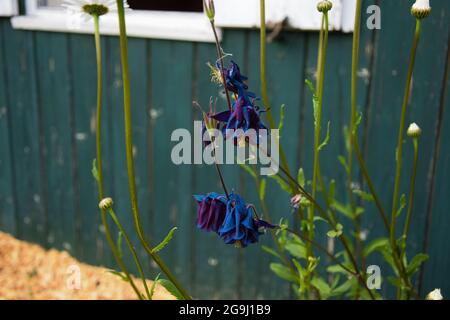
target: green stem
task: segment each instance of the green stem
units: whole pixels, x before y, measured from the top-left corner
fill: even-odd
[[[185,300],[191,300],[191,298],[185,289],[181,285],[174,275],[159,256],[153,251],[152,247],[146,238],[142,226],[138,206],[136,187],[135,176],[133,153],[132,130],[131,107],[130,85],[128,61],[128,54],[126,30],[123,0],[116,0],[118,13],[120,36],[120,47],[122,66],[124,105],[125,144],[128,180],[133,217],[136,230],[139,238],[145,249],[162,271],[178,290]]]
[[[323,94],[325,69],[326,55],[328,40],[328,12],[323,13],[321,33],[324,36],[321,36],[318,55],[317,78],[317,83],[316,85],[318,98],[318,102],[314,112],[314,144],[312,190],[311,194],[312,198],[316,197],[319,166],[319,156],[320,150],[319,150],[321,135],[320,137],[321,129],[321,120],[323,100]],[[311,206],[308,211],[309,233],[309,238],[314,239],[314,206]],[[311,252],[311,246],[306,246],[310,254]]]
[[[132,255],[134,261],[136,265],[144,287],[147,295],[148,299],[151,300],[151,296],[141,264],[135,249],[128,236],[122,225],[115,214],[112,208],[108,210],[111,217],[121,233],[124,237],[128,247]]]
[[[412,78],[418,44],[420,39],[421,27],[421,20],[416,18],[416,28],[412,47],[410,56],[406,83],[401,112],[400,123],[397,146],[396,151],[396,169],[394,186],[392,208],[391,217],[390,234],[390,238],[391,242],[395,242],[396,216],[397,211],[398,207],[398,201],[400,185],[400,181],[402,164],[402,157],[404,133],[406,117],[407,108],[411,91]]]
[[[267,43],[266,34],[265,4],[265,0],[260,0],[260,87],[263,103],[267,111],[266,113],[270,128],[276,128],[275,122],[270,105],[270,101],[268,93],[266,73],[266,41]],[[286,155],[278,140],[276,148],[279,148],[279,152],[281,160],[282,165],[286,168],[287,172],[291,172],[287,160]],[[294,188],[294,184],[290,183],[291,188]]]
[[[361,239],[360,241],[361,224],[360,217],[356,216],[356,206],[352,190],[353,172],[353,140],[356,140],[356,131],[355,127],[356,123],[357,103],[357,71],[359,59],[361,14],[362,10],[362,0],[356,0],[355,16],[353,37],[352,52],[351,86],[351,104],[350,127],[348,146],[348,158],[347,162],[348,166],[347,185],[348,195],[352,213],[354,217],[354,223],[356,236],[355,237],[355,255],[359,256],[361,249]],[[356,300],[358,297],[359,293],[357,289],[356,294]]]
[[[103,175],[102,156],[101,133],[102,103],[102,60],[100,36],[99,21],[99,16],[93,15],[96,54],[97,70],[97,98],[96,131],[96,159],[97,175],[96,179],[98,188],[98,195],[99,201],[103,199],[104,195],[104,182]],[[113,240],[109,226],[106,217],[106,212],[101,209],[100,211],[102,224],[103,224],[107,241],[113,253],[114,258],[135,292],[139,299],[142,299],[142,296],[135,284],[126,267]]]

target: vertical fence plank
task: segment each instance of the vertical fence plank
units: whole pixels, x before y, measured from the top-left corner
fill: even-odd
[[[72,157],[71,106],[70,96],[71,90],[68,66],[69,66],[67,47],[68,39],[66,35],[55,33],[35,33],[36,47],[36,56],[39,104],[40,104],[43,133],[42,145],[45,158],[45,164],[47,199],[47,210],[49,231],[48,240],[49,245],[73,253],[75,241],[75,219]]]
[[[11,135],[9,122],[10,114],[10,107],[8,97],[9,86],[6,80],[6,69],[2,69],[0,75],[0,229],[5,232],[16,234],[16,224],[15,199],[13,174],[14,166],[12,162],[12,156],[11,152],[12,148],[10,144],[11,140],[10,134]],[[4,29],[6,28],[7,20],[0,20],[0,65],[6,66],[5,47],[7,43],[5,40]]]
[[[154,40],[151,47],[152,65],[151,75],[152,79],[152,92],[151,103],[153,123],[152,136],[153,156],[154,202],[155,223],[152,232],[155,244],[163,239],[172,227],[178,227],[173,240],[160,254],[184,284],[189,281],[190,263],[190,245],[187,239],[191,239],[191,233],[193,229],[191,220],[191,168],[186,166],[176,166],[171,159],[171,148],[172,144],[170,140],[173,130],[180,128],[191,128],[192,110],[192,65],[184,61],[192,62],[193,56],[193,47],[191,43],[180,42],[158,41]]]
[[[24,31],[14,31],[8,23],[4,23],[3,36],[8,35],[8,44],[5,48],[5,65],[6,79],[8,86],[9,114],[11,141],[11,155],[14,165],[13,178],[17,207],[17,226],[16,235],[22,239],[46,242],[46,212],[44,208],[45,199],[42,179],[41,164],[39,109],[37,101],[37,95],[36,68],[34,58],[34,46],[33,33]]]

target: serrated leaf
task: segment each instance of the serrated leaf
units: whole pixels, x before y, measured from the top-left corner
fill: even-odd
[[[261,200],[264,200],[265,198],[266,183],[266,179],[264,177],[261,181],[259,188],[259,195]]]
[[[319,151],[320,151],[329,143],[330,137],[330,126],[331,122],[329,120],[327,127],[326,137],[325,138],[323,142],[319,145],[318,150]]]
[[[92,171],[91,171],[93,176],[96,181],[99,181],[99,178],[97,166],[97,161],[95,157],[93,160],[92,167]]]
[[[246,164],[239,164],[243,170],[244,169],[248,173],[255,179],[257,179],[257,175],[253,169],[249,166]]]
[[[161,285],[178,300],[184,300],[184,298],[179,291],[172,282],[166,279],[159,279],[158,282]]]
[[[165,238],[155,247],[152,250],[153,253],[156,253],[163,249],[170,241],[173,237],[175,230],[177,230],[177,227],[173,227],[169,232]]]
[[[414,257],[408,265],[407,270],[408,275],[412,275],[420,268],[421,264],[425,262],[430,257],[426,254],[420,253],[415,256]]]
[[[400,202],[399,207],[396,213],[396,217],[399,217],[401,214],[406,205],[406,195],[404,194],[402,194],[400,198]]]
[[[305,186],[305,177],[303,168],[299,168],[297,176],[297,181],[302,188],[306,187]]]
[[[373,202],[374,200],[373,195],[371,194],[358,189],[354,189],[353,192],[353,193],[359,197],[363,200],[370,202]]]
[[[369,256],[372,252],[379,250],[384,247],[389,245],[389,239],[382,237],[384,238],[378,238],[373,240],[363,249],[362,254],[365,257]]]
[[[279,263],[271,263],[270,265],[270,269],[279,277],[287,281],[295,283],[298,283],[298,277],[294,274],[292,273],[290,269],[283,265]]]

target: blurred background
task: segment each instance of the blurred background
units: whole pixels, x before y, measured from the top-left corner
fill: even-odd
[[[89,23],[76,30],[67,25],[67,16],[57,0],[0,1],[0,230],[26,241],[61,250],[86,263],[111,267],[115,265],[100,224],[96,185],[91,173],[95,150],[96,67],[94,42]],[[133,11],[126,14],[130,33],[129,52],[138,194],[143,223],[152,243],[159,243],[173,226],[179,227],[174,238],[161,255],[194,296],[200,298],[291,298],[289,285],[278,279],[268,268],[272,258],[257,245],[242,249],[226,246],[217,236],[198,231],[195,226],[196,207],[191,195],[221,190],[212,167],[203,165],[177,166],[170,161],[172,130],[179,128],[193,129],[193,120],[200,120],[200,112],[191,106],[194,100],[207,109],[210,96],[219,97],[218,108],[225,107],[219,88],[211,82],[207,62],[214,63],[216,58],[212,34],[202,13],[202,0],[181,1],[129,0]],[[409,248],[412,253],[423,251],[431,256],[417,280],[422,296],[434,288],[442,288],[444,297],[450,294],[450,281],[445,273],[450,269],[449,239],[450,209],[450,118],[448,97],[449,35],[449,1],[435,0],[431,2],[433,13],[423,22],[423,37],[419,46],[407,123],[416,121],[422,129],[415,201]],[[361,142],[370,172],[386,206],[390,204],[395,166],[395,147],[408,59],[415,23],[409,12],[413,1],[363,0],[363,9],[376,4],[381,8],[381,29],[370,30],[365,26],[370,14],[363,12],[359,77],[358,106],[364,116],[360,129]],[[269,32],[268,57],[268,84],[272,109],[277,118],[282,104],[287,108],[282,140],[291,169],[304,168],[307,178],[311,179],[313,132],[311,95],[305,85],[305,79],[314,79],[320,18],[314,10],[316,0],[289,1],[268,1],[268,22],[279,31]],[[326,71],[323,121],[331,121],[331,141],[322,153],[321,169],[326,181],[337,180],[343,201],[344,171],[336,158],[345,152],[341,131],[349,118],[353,0],[335,0]],[[124,145],[121,67],[115,14],[105,16],[102,41],[104,65],[104,150],[106,193],[115,199],[116,212],[128,231],[134,235],[129,203]],[[250,90],[259,94],[259,33],[255,24],[259,15],[258,1],[248,0],[238,2],[218,0],[216,6],[224,49],[249,77]],[[224,166],[226,183],[259,207],[258,194],[251,177],[237,166]],[[288,197],[273,180],[268,183],[267,197],[275,222],[285,216],[294,226]],[[369,207],[363,215],[363,229],[372,240],[385,232],[374,207]],[[402,190],[406,193],[413,150],[406,144]],[[153,277],[159,272],[142,251],[149,277]],[[320,241],[326,244],[326,228],[318,232]],[[270,236],[260,238],[263,245],[272,246]],[[374,256],[369,263],[380,264],[383,258]],[[388,266],[382,265],[382,275],[389,274]],[[358,173],[354,180],[365,188]]]

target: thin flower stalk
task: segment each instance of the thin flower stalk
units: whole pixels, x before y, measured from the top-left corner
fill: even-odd
[[[402,165],[403,145],[405,126],[407,108],[411,91],[412,78],[414,67],[417,49],[419,43],[421,32],[421,19],[416,19],[416,27],[411,51],[409,61],[407,77],[401,112],[399,130],[396,152],[396,166],[393,195],[390,230],[390,240],[393,245],[396,240],[396,225],[399,193],[400,189],[400,181]]]
[[[98,198],[100,202],[104,197],[104,184],[102,158],[102,141],[101,136],[102,126],[101,127],[102,112],[102,59],[100,35],[99,23],[100,17],[97,15],[92,15],[94,23],[94,35],[96,52],[97,74],[97,85],[96,118],[96,167],[97,173],[96,180],[98,188]],[[113,239],[109,225],[106,216],[106,211],[100,208],[101,221],[104,228],[107,241],[112,251],[114,257],[122,272],[134,291],[141,300],[142,296],[130,275],[126,266],[121,257]]]
[[[162,271],[178,290],[184,299],[188,300],[192,299],[185,289],[181,285],[177,279],[156,252],[154,252],[152,247],[146,238],[143,229],[140,217],[136,188],[134,163],[133,154],[132,129],[131,108],[130,81],[129,77],[128,54],[126,30],[124,8],[122,0],[116,0],[118,13],[120,37],[120,49],[122,65],[122,71],[124,99],[124,114],[125,136],[125,145],[127,165],[128,182],[130,194],[131,205],[134,223],[139,238],[144,248],[154,261],[158,265]]]

